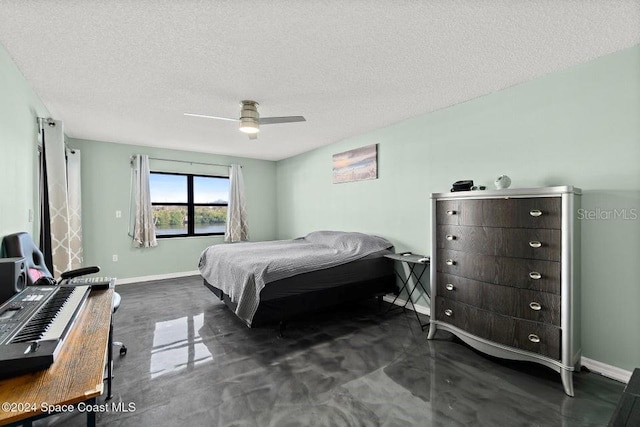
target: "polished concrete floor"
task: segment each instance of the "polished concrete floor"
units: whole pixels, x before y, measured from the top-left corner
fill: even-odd
[[[205,288],[198,277],[185,278],[118,286],[123,301],[115,321],[115,339],[126,342],[128,355],[116,359],[113,403],[119,405],[97,415],[98,425],[109,426],[514,426],[606,426],[625,385],[592,373],[582,372],[575,375],[575,398],[564,395],[559,374],[538,365],[489,358],[470,349],[444,332],[438,332],[436,340],[428,341],[413,314],[398,309],[386,314],[387,303],[380,308],[376,301],[368,301],[292,322],[282,339],[273,328],[249,329]],[[84,415],[76,413],[52,416],[33,425],[82,426],[85,421]]]

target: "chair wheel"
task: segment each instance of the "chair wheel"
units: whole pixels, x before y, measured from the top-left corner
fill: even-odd
[[[122,346],[119,351],[119,353],[122,357],[123,356],[127,354],[127,348],[124,346]]]

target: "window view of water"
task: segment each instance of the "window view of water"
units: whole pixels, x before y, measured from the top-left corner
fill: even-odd
[[[226,224],[229,179],[224,177],[215,177],[157,173],[151,172],[150,177],[151,198],[153,206],[153,218],[157,236],[189,235],[189,224],[194,224],[194,235],[202,234],[225,233]]]
[[[196,224],[195,229],[195,234],[220,233],[224,233],[226,226],[223,222],[218,224]],[[156,232],[157,236],[187,234],[187,229],[186,225],[183,227],[175,227],[170,225],[160,226],[156,225]]]

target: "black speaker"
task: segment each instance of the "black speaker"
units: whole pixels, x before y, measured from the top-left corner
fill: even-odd
[[[26,284],[26,267],[24,258],[0,258],[0,304],[6,301],[14,295],[24,289]]]

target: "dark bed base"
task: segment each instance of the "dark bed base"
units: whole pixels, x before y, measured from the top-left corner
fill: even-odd
[[[317,311],[344,303],[383,295],[397,291],[395,283],[395,277],[393,274],[375,279],[306,292],[299,294],[260,302],[250,327],[257,327],[289,320],[312,311]],[[204,285],[226,304],[234,313],[236,304],[230,301],[229,296],[203,279]]]

